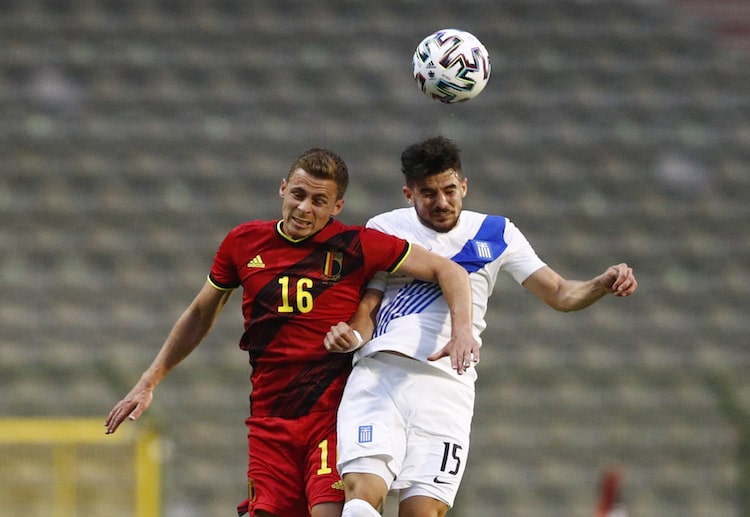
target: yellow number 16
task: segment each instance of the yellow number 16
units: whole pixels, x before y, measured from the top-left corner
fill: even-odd
[[[313,307],[313,297],[309,290],[313,285],[313,280],[309,278],[300,278],[296,284],[296,310],[301,313],[307,313],[311,311]],[[282,313],[289,313],[295,311],[295,306],[292,306],[289,299],[289,282],[290,280],[288,276],[282,276],[278,281],[281,286],[282,292],[281,291],[282,305],[278,306],[278,311]]]

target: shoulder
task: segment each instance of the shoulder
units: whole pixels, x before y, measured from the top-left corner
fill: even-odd
[[[376,215],[369,220],[366,225],[369,228],[374,228],[379,229],[387,233],[393,234],[398,229],[402,229],[410,226],[416,219],[415,209],[410,208],[404,208],[396,209]]]
[[[361,231],[361,237],[363,241],[376,242],[401,242],[406,240],[404,238],[392,232],[388,232],[385,228],[365,227]]]
[[[507,228],[512,224],[506,216],[488,214],[467,210],[463,210],[461,213],[460,223],[455,232],[479,237],[480,236],[487,237],[492,235],[497,236],[501,236],[505,234]]]
[[[339,242],[339,244],[357,241],[363,244],[379,245],[388,242],[395,242],[401,240],[388,233],[381,229],[368,227],[359,225],[347,225],[336,220],[332,220],[315,238],[316,241],[330,243],[334,241]]]
[[[243,222],[233,228],[229,233],[244,233],[256,231],[261,230],[274,229],[278,221],[274,220],[253,220],[251,221]]]
[[[244,222],[236,226],[229,231],[224,238],[224,242],[241,240],[245,240],[249,238],[255,239],[262,234],[272,234],[275,230],[276,221],[269,221],[255,220],[253,221]]]
[[[360,234],[364,231],[365,227],[360,225],[349,225],[341,222],[335,219],[331,219],[321,231],[316,234],[312,240],[324,241],[339,236]]]
[[[503,225],[510,220],[503,215],[483,213],[469,210],[463,210],[461,213],[461,218],[464,218],[470,221],[475,221],[480,223],[500,225]]]
[[[410,207],[408,208],[402,208],[396,209],[381,213],[373,217],[368,221],[367,226],[371,226],[371,223],[395,221],[402,221],[410,219],[414,211],[414,209]]]

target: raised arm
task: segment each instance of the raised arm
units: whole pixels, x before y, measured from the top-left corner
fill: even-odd
[[[428,357],[429,360],[436,360],[446,356],[450,356],[452,367],[460,374],[479,360],[479,346],[473,335],[471,286],[468,274],[461,266],[450,260],[433,253],[418,245],[412,245],[411,251],[397,272],[428,282],[435,282],[439,284],[450,310],[451,324],[451,339],[445,347],[438,352]],[[354,350],[371,338],[377,313],[382,297],[382,292],[374,289],[367,289],[353,317],[347,322],[341,322],[331,328],[324,341],[324,346],[331,352],[348,352]],[[360,334],[363,342],[358,342],[354,329]]]
[[[106,434],[114,433],[125,419],[136,420],[152,403],[154,389],[169,372],[195,349],[209,331],[218,315],[226,304],[231,292],[219,290],[207,281],[188,307],[177,320],[159,352],[151,364],[128,394],[114,406],[105,422]]]
[[[473,335],[472,308],[472,296],[470,279],[465,269],[451,260],[433,253],[418,245],[413,244],[411,252],[398,271],[422,280],[439,283],[446,301],[450,309],[451,323],[451,339],[442,350],[427,359],[436,360],[446,356],[450,356],[452,366],[460,375],[473,364],[479,361],[479,346]]]
[[[559,311],[568,312],[580,310],[587,307],[609,293],[619,297],[627,297],[636,291],[638,285],[632,270],[627,264],[622,263],[610,267],[601,274],[588,280],[582,281],[565,279],[550,267],[546,266],[533,273],[522,283],[526,288],[551,307]]]

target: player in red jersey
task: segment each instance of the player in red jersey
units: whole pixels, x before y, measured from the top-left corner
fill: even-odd
[[[234,288],[243,287],[242,310],[246,327],[239,346],[248,352],[252,371],[251,411],[248,419],[249,499],[237,509],[256,517],[340,517],[343,501],[343,486],[336,468],[336,411],[351,364],[351,356],[328,353],[321,343],[328,330],[339,321],[346,321],[356,310],[363,287],[378,270],[397,271],[440,285],[451,307],[452,333],[451,361],[458,368],[479,351],[471,329],[471,292],[467,273],[457,264],[401,239],[358,226],[347,226],[333,219],[342,210],[348,179],[347,167],[338,155],[323,149],[309,149],[297,158],[281,183],[282,217],[280,221],[254,221],[240,225],[230,232],[219,247],[206,283],[174,326],[157,356],[128,395],[113,408],[105,423],[107,433],[113,433],[125,419],[136,420],[151,403],[156,385],[203,340]]]

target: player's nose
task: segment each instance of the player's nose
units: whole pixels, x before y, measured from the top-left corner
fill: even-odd
[[[435,202],[436,207],[441,208],[445,208],[449,207],[450,203],[449,204],[448,198],[444,193],[440,192],[441,193],[438,193],[436,197]]]
[[[306,197],[298,203],[297,208],[301,211],[308,212],[311,210],[312,206],[312,200],[308,197]]]

